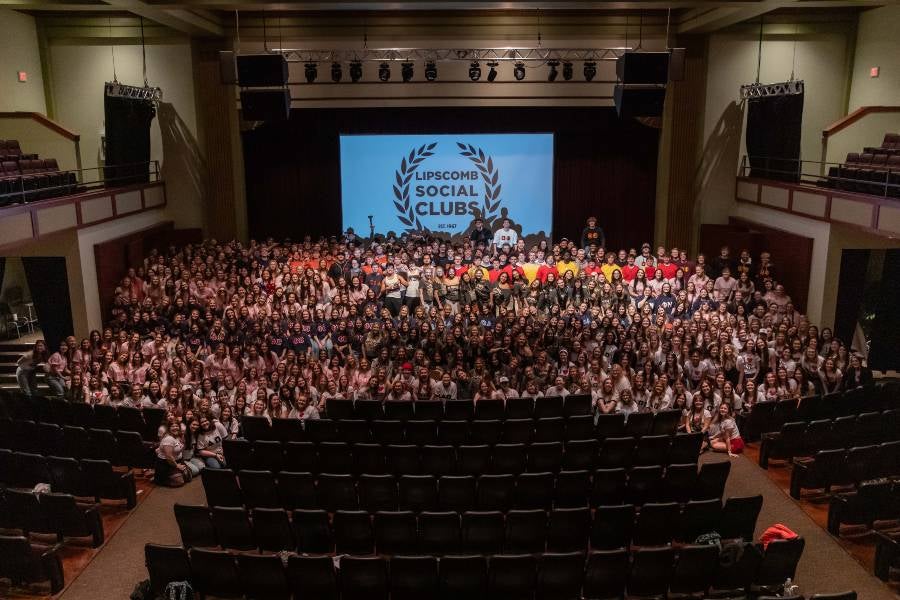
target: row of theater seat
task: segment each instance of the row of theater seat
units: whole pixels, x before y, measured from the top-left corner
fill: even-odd
[[[827,494],[833,486],[858,485],[862,482],[879,477],[892,477],[900,475],[900,441],[883,444],[841,449],[821,450],[811,457],[795,458],[791,472],[790,495],[799,500],[803,489],[824,489]]]
[[[894,442],[900,439],[900,410],[895,409],[881,413],[863,413],[857,416],[839,417],[833,420],[826,419],[807,422],[802,421],[785,423],[778,432],[763,433],[761,440],[759,459],[760,467],[767,468],[770,459],[790,460],[797,456],[810,456],[821,450]]]
[[[900,154],[900,134],[894,133],[885,133],[881,146],[877,147],[865,147],[864,152],[873,154],[877,153],[896,154]]]
[[[170,581],[189,581],[200,594],[229,598],[245,596],[279,599],[338,598],[348,600],[414,600],[481,598],[532,600],[583,598],[659,597],[683,594],[699,599],[714,589],[735,594],[717,598],[742,597],[754,590],[777,587],[794,574],[804,546],[804,539],[772,541],[765,550],[749,542],[738,548],[739,560],[725,560],[717,546],[705,545],[640,549],[631,554],[624,549],[606,551],[538,554],[450,556],[439,558],[432,556],[344,556],[337,560],[329,556],[287,555],[284,560],[276,555],[261,555],[148,544],[144,551],[152,588],[160,594]],[[856,600],[853,593],[831,599]]]
[[[99,547],[105,540],[102,521],[98,504],[78,502],[72,494],[54,492],[40,493],[29,490],[8,488],[0,491],[0,528],[20,530],[27,537],[31,534],[55,534],[59,542],[63,542],[65,538],[91,538],[93,547]]]
[[[19,140],[10,139],[8,140],[0,140],[0,161],[11,160],[16,161],[22,159],[28,159],[37,158],[38,154],[27,154],[22,152]]]
[[[862,387],[840,392],[802,397],[799,401],[792,399],[758,402],[745,418],[741,431],[746,439],[756,439],[761,433],[777,431],[787,422],[810,421],[857,415],[862,413],[881,412],[900,408],[900,382],[889,382],[872,386]]]
[[[61,398],[37,396],[23,399],[10,398],[8,394],[5,399],[0,396],[0,426],[9,426],[5,422],[11,420],[54,424],[61,427],[69,425],[87,428],[134,431],[138,432],[149,441],[157,439],[158,429],[165,417],[166,411],[160,408],[145,408],[117,407],[106,405],[92,405],[80,402],[69,402]]]
[[[900,580],[900,531],[887,532],[875,531],[876,539],[876,545],[874,571],[875,575],[880,579],[884,581],[896,581]]]
[[[834,535],[839,535],[841,525],[866,525],[870,531],[874,528],[874,521],[900,519],[900,482],[883,478],[862,482],[854,491],[837,493],[830,498],[828,517],[828,531]]]
[[[728,499],[723,509],[721,500],[690,501],[682,507],[675,503],[650,503],[636,510],[634,505],[610,505],[595,508],[515,509],[504,513],[500,511],[378,511],[373,515],[365,511],[336,511],[331,520],[325,510],[281,509],[175,505],[175,514],[184,547],[214,547],[245,551],[396,555],[424,553],[434,555],[584,551],[589,547],[595,550],[691,543],[703,535],[716,532],[724,539],[752,540],[762,502],[761,496]]]
[[[830,167],[828,177],[824,182],[828,187],[863,193],[896,197],[900,196],[900,143],[896,134],[886,134],[881,147],[866,147],[862,153],[854,152],[848,153],[842,165]]]
[[[626,420],[622,414],[585,415],[514,419],[480,418],[470,419],[420,419],[410,420],[388,419],[321,419],[302,422],[296,419],[270,419],[263,417],[244,416],[241,422],[241,436],[251,441],[333,441],[425,444],[434,443],[460,444],[468,442],[485,443],[571,440],[576,439],[601,439],[613,437],[675,434],[682,413],[677,410],[667,410],[656,413],[634,413]]]
[[[24,436],[14,429],[14,435],[7,435],[0,420],[0,451],[4,450],[49,456],[71,457],[76,459],[87,458],[109,461],[117,466],[126,466],[130,468],[150,468],[154,465],[153,444],[145,441],[137,432],[121,430],[114,433],[104,429],[88,429],[72,426],[59,427],[53,424],[40,424],[34,428],[34,436]],[[23,425],[22,431],[31,430],[24,426],[27,422],[16,421],[14,425]]]
[[[692,463],[697,462],[703,435],[699,433],[640,437],[608,438],[601,442],[595,439],[520,443],[482,443],[454,445],[446,444],[382,444],[334,442],[288,442],[225,440],[223,447],[225,460],[230,467],[238,470],[247,468],[277,472],[282,470],[337,473],[456,474],[470,474],[536,471],[557,471],[561,469],[585,469]]]
[[[452,420],[523,418],[564,417],[592,414],[592,400],[590,394],[573,394],[566,397],[553,396],[534,399],[529,398],[485,399],[476,402],[471,399],[445,400],[420,400],[413,402],[366,400],[344,400],[334,399],[326,401],[325,415],[332,419],[364,419],[369,420],[385,418],[406,420],[411,419],[439,420],[444,418]]]
[[[696,464],[638,467],[631,469],[606,469],[514,474],[454,475],[375,475],[321,474],[318,478],[309,473],[283,471],[275,475],[267,471],[239,471],[236,478],[230,470],[204,469],[201,475],[208,503],[217,506],[319,508],[331,511],[364,509],[370,512],[381,510],[507,510],[514,508],[584,507],[627,502],[637,504],[666,501],[679,502],[722,497],[730,468],[730,462],[705,463],[698,472]]]
[[[60,171],[56,159],[36,159],[5,160],[0,163],[0,205],[6,205],[64,195],[72,193],[78,183],[75,173],[70,171]]]
[[[136,485],[132,471],[125,472],[114,470],[111,461],[85,458],[80,461],[72,458],[50,456],[46,457],[34,454],[13,452],[0,449],[0,485],[32,488],[40,483],[48,483],[53,491],[71,494],[80,498],[92,498],[99,503],[101,499],[125,500],[128,509],[136,507]]]

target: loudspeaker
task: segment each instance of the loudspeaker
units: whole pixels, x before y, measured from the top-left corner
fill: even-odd
[[[220,83],[225,84],[235,84],[237,80],[236,69],[235,55],[233,51],[219,51],[218,55],[219,57]]]
[[[671,48],[670,51],[671,54],[669,64],[669,81],[682,81],[684,77],[685,56],[686,50],[685,48]]]
[[[664,84],[668,82],[669,59],[669,52],[639,52],[627,51],[616,60],[616,71],[619,81],[626,84]]]
[[[662,115],[665,96],[665,88],[651,85],[616,84],[614,88],[614,101],[619,116],[624,118],[637,117],[657,117]]]
[[[239,85],[244,87],[284,86],[288,80],[288,64],[284,56],[280,54],[257,54],[255,55],[243,55],[237,56],[237,76]]]
[[[281,121],[289,119],[290,103],[290,95],[287,89],[281,90],[243,90],[240,94],[243,119],[250,121]]]

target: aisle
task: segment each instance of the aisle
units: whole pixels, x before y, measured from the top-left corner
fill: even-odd
[[[59,600],[94,600],[101,598],[112,600],[127,600],[137,582],[148,577],[144,561],[144,544],[148,542],[180,544],[180,537],[174,516],[173,507],[174,503],[205,504],[205,496],[201,483],[198,479],[179,489],[157,488],[137,508],[116,534],[101,550],[86,568],[59,597]]]
[[[854,589],[861,600],[897,600],[897,596],[882,582],[862,567],[826,530],[819,526],[751,460],[742,456],[732,460],[732,469],[726,487],[726,496],[737,496],[763,494],[764,498],[763,507],[757,523],[756,538],[767,527],[775,523],[783,523],[806,538],[806,546],[798,568],[797,581],[803,595],[808,596],[814,593],[836,592]],[[703,455],[702,460],[721,460],[721,455],[711,456]]]

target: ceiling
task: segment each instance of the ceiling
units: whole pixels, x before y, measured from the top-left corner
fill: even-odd
[[[273,2],[264,0],[190,0],[182,2],[167,0],[0,0],[0,6],[37,15],[71,16],[124,15],[140,16],[180,32],[196,37],[222,37],[230,35],[236,11],[251,18],[260,16],[301,18],[312,15],[357,18],[365,14],[383,16],[435,14],[471,17],[475,15],[543,15],[551,19],[554,15],[573,14],[599,16],[646,15],[649,20],[667,18],[671,9],[672,30],[682,34],[705,33],[773,13],[788,11],[815,16],[828,9],[861,9],[882,5],[892,0],[669,0],[632,0],[608,2],[583,0],[555,0],[508,2],[489,0],[418,0],[414,1],[350,0],[315,1],[303,0]]]

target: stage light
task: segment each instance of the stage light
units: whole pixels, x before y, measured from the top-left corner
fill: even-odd
[[[352,61],[349,66],[349,71],[350,77],[352,82],[358,82],[362,77],[362,63],[358,61]]]
[[[333,62],[331,66],[331,78],[333,82],[338,83],[342,80],[342,66],[340,62]]]
[[[390,77],[390,66],[387,62],[383,62],[379,65],[378,72],[378,77],[380,81],[385,82],[389,81]]]
[[[470,66],[469,71],[469,78],[473,81],[478,81],[481,77],[482,73],[480,63],[476,61],[473,61]]]
[[[402,62],[401,65],[401,75],[403,82],[408,82],[413,79],[414,73],[414,64],[411,62]]]
[[[437,69],[436,64],[434,60],[428,60],[425,65],[425,79],[430,82],[436,81],[437,77]]]
[[[497,78],[497,72],[496,68],[500,65],[497,61],[492,61],[487,63],[489,67],[489,71],[487,77],[488,82],[492,82]]]
[[[570,81],[573,77],[573,67],[572,63],[567,61],[563,63],[563,70],[562,68],[563,79],[566,81]]]
[[[596,62],[590,61],[584,62],[584,76],[585,80],[589,82],[593,80],[597,73],[597,67]]]
[[[552,82],[556,80],[558,76],[558,71],[559,61],[552,60],[547,63],[550,68],[548,74],[548,81]]]
[[[308,83],[312,83],[316,80],[317,76],[317,64],[311,62],[305,64],[305,78]]]
[[[525,77],[525,66],[523,62],[520,61],[515,63],[514,70],[514,76],[517,81],[522,81]]]

